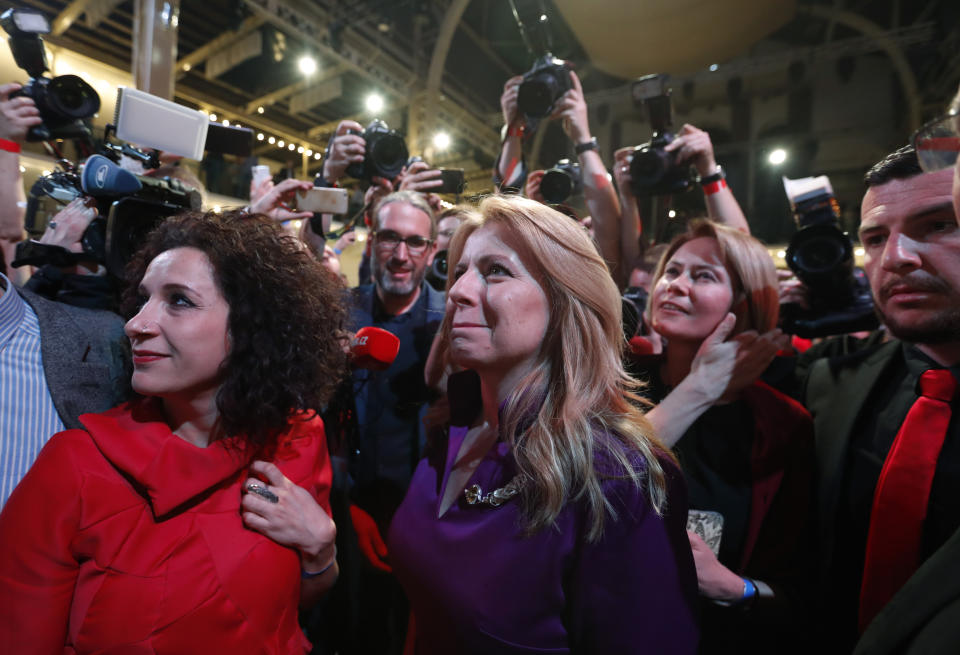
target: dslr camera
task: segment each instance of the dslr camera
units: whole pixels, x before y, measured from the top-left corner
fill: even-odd
[[[667,84],[667,76],[662,73],[641,77],[632,85],[632,94],[635,105],[644,107],[648,115],[652,129],[652,136],[649,142],[636,147],[629,160],[632,192],[638,197],[673,195],[683,193],[691,189],[694,181],[688,165],[677,164],[675,153],[663,149],[676,138],[671,132],[673,117],[671,91]]]
[[[572,88],[569,74],[571,69],[570,65],[565,61],[555,58],[552,54],[548,53],[535,62],[532,68],[524,76],[518,90],[518,109],[529,118],[541,118],[550,115],[557,100],[567,91]]]
[[[37,11],[10,8],[0,15],[0,24],[9,35],[9,45],[16,64],[29,75],[30,81],[10,97],[25,96],[33,100],[40,114],[42,124],[30,128],[26,138],[31,141],[40,141],[89,137],[91,132],[84,122],[100,110],[100,97],[92,86],[76,75],[63,75],[50,78],[43,75],[49,70],[46,52],[41,34],[47,34],[51,31],[47,19]]]
[[[873,329],[878,326],[868,281],[863,271],[854,267],[853,245],[848,235],[839,228],[839,207],[827,176],[794,180],[783,178],[785,190],[791,204],[798,230],[791,239],[786,252],[786,260],[789,267],[808,288],[810,297],[810,310],[805,310],[794,304],[784,304],[781,309],[781,326],[785,332],[809,338]]]
[[[402,136],[396,130],[390,130],[385,122],[379,119],[374,119],[362,133],[352,129],[348,133],[361,136],[366,143],[364,161],[351,164],[346,170],[346,174],[357,179],[369,181],[374,177],[380,177],[391,180],[401,173],[409,157],[407,146]]]
[[[568,159],[562,159],[552,168],[545,172],[540,184],[540,191],[547,203],[556,204],[564,202],[570,197],[582,193],[582,175],[579,163]]]

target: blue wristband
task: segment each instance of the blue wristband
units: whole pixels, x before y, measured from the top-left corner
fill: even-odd
[[[306,580],[318,577],[322,575],[328,571],[337,561],[337,550],[335,545],[334,550],[334,556],[329,564],[319,571],[315,572],[308,572],[301,570],[301,579]]]

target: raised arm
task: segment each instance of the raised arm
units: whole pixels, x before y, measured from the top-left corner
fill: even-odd
[[[23,224],[25,199],[22,177],[20,170],[20,150],[25,140],[29,128],[42,122],[37,109],[32,99],[22,96],[11,99],[10,94],[22,87],[16,83],[0,85],[0,246],[7,264],[7,270],[1,271],[11,279],[16,279],[17,274],[10,264],[14,258],[15,244],[24,238],[24,228]]]
[[[677,138],[664,148],[668,151],[676,151],[678,162],[685,162],[694,165],[702,181],[708,215],[712,220],[750,234],[750,229],[743,211],[726,182],[714,156],[713,147],[708,133],[686,123],[677,134]]]
[[[608,264],[612,275],[618,286],[622,286],[623,278],[620,248],[620,204],[610,176],[600,156],[595,140],[590,131],[587,107],[579,78],[572,70],[570,76],[572,86],[557,103],[552,118],[561,119],[564,131],[573,143],[577,151],[583,182],[584,199],[593,221],[595,238],[600,254]]]

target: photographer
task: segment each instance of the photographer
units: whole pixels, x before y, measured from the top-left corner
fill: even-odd
[[[0,86],[0,249],[7,264],[7,268],[0,271],[12,280],[20,279],[21,274],[9,266],[14,258],[14,245],[23,239],[23,223],[25,196],[23,188],[19,154],[29,128],[42,122],[38,111],[32,99],[22,96],[11,99],[10,94],[20,89],[21,85],[17,83],[10,83]]]
[[[624,286],[626,273],[621,265],[620,236],[616,218],[620,216],[620,204],[609,175],[600,156],[597,142],[590,132],[587,107],[579,77],[572,71],[568,71],[571,87],[557,101],[550,116],[551,120],[560,120],[564,132],[574,145],[581,171],[585,204],[593,220],[595,242],[601,255],[607,263],[618,286]],[[497,174],[503,186],[516,187],[524,181],[525,173],[522,157],[523,116],[519,112],[517,101],[522,77],[514,77],[507,81],[501,101],[506,130],[500,157],[497,166]],[[531,197],[543,203],[538,191],[543,171],[531,172],[526,188]]]

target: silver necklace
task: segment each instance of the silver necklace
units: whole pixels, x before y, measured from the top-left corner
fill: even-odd
[[[494,490],[488,494],[484,495],[481,488],[478,484],[474,484],[464,489],[466,502],[470,505],[486,504],[492,507],[499,507],[505,502],[519,493],[523,485],[519,476],[514,476],[507,484]]]

